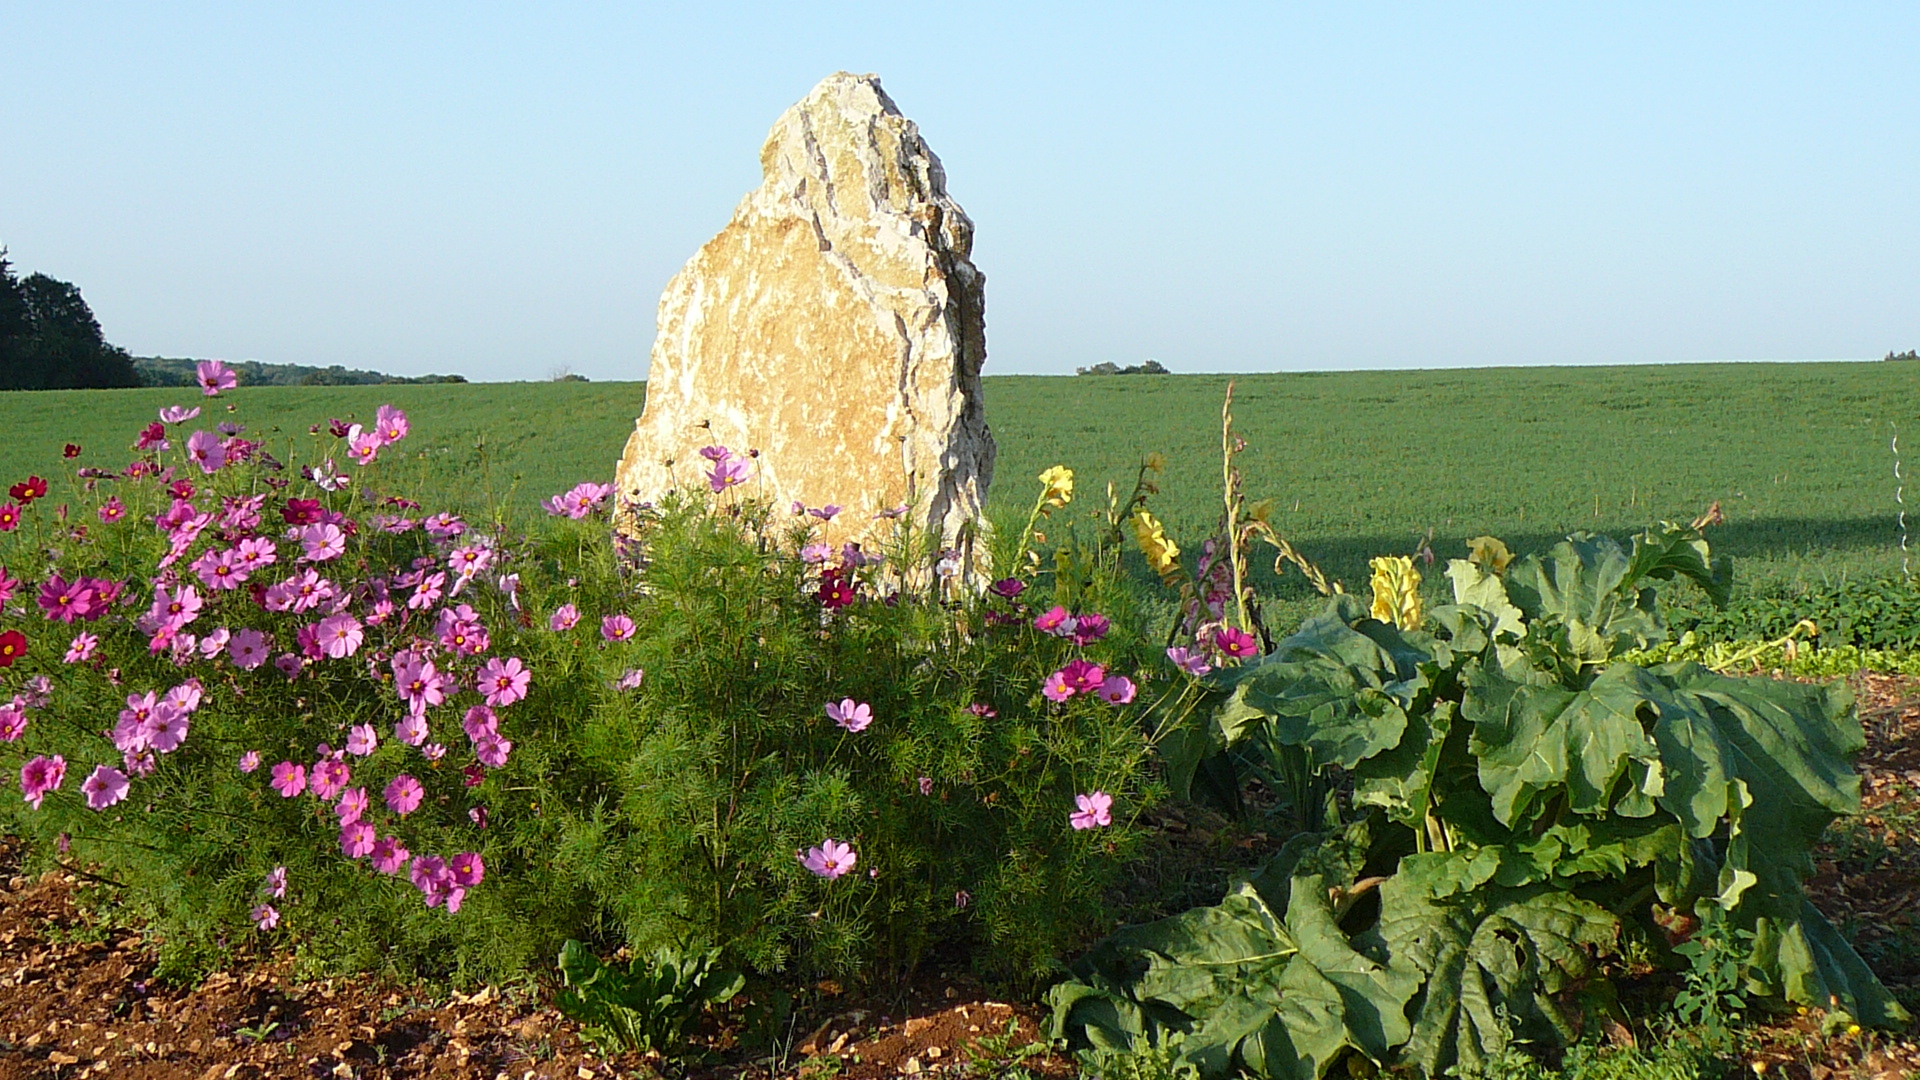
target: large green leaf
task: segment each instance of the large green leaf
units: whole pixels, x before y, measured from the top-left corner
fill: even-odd
[[[1054,1037],[1076,1037],[1104,1050],[1168,1044],[1168,1034],[1180,1031],[1179,1058],[1210,1077],[1227,1077],[1239,1070],[1281,1080],[1317,1080],[1350,1051],[1379,1064],[1411,1033],[1404,1011],[1416,988],[1415,979],[1355,950],[1337,924],[1327,879],[1313,873],[1291,880],[1285,920],[1278,918],[1261,892],[1248,883],[1235,888],[1220,904],[1120,931],[1074,968],[1077,976],[1049,993]]]
[[[1486,884],[1462,892],[1457,885],[1481,876],[1471,865],[1472,855],[1461,855],[1424,857],[1381,886],[1381,918],[1374,933],[1387,950],[1393,969],[1417,976],[1422,988],[1412,1003],[1412,1031],[1399,1059],[1437,1077],[1454,1063],[1475,1068],[1498,1056],[1516,1037],[1540,1041],[1565,1040],[1569,1026],[1551,997],[1593,971],[1593,955],[1610,950],[1618,932],[1618,922],[1604,908],[1545,885],[1514,890]]]
[[[1471,748],[1478,761],[1479,778],[1501,823],[1510,827],[1532,819],[1547,801],[1542,796],[1563,795],[1570,810],[1584,814],[1620,813],[1641,818],[1653,812],[1652,798],[1663,790],[1658,748],[1645,731],[1638,714],[1647,697],[1638,668],[1622,664],[1609,669],[1581,691],[1517,683],[1485,670],[1470,675],[1460,713],[1473,727]]]

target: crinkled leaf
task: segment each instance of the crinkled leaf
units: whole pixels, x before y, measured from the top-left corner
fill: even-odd
[[[1400,1060],[1436,1077],[1455,1063],[1474,1068],[1497,1056],[1516,1036],[1536,1040],[1564,1039],[1568,1024],[1551,998],[1573,981],[1591,974],[1594,954],[1611,950],[1619,923],[1604,908],[1548,886],[1516,890],[1490,885],[1437,900],[1424,889],[1435,880],[1457,878],[1430,864],[1418,878],[1398,874],[1381,887],[1382,914],[1375,935],[1388,950],[1392,967],[1417,975],[1423,986],[1412,1004],[1413,1028]]]
[[[1247,682],[1244,701],[1267,716],[1267,731],[1280,744],[1305,748],[1313,765],[1338,764],[1347,768],[1398,744],[1407,726],[1408,709],[1429,685],[1421,665],[1435,663],[1435,651],[1447,648],[1427,635],[1404,633],[1389,625],[1365,618],[1352,627],[1331,614],[1306,621],[1297,633],[1282,641]]]
[[[1325,878],[1310,874],[1291,881],[1286,920],[1279,920],[1256,888],[1243,883],[1218,905],[1119,932],[1075,968],[1077,977],[1050,992],[1054,1037],[1077,1036],[1098,1047],[1120,1050],[1138,1042],[1164,1046],[1168,1032],[1181,1031],[1180,1056],[1208,1076],[1225,1077],[1237,1070],[1288,1080],[1316,1080],[1351,1049],[1380,1062],[1410,1033],[1404,1010],[1415,989],[1413,979],[1357,952],[1336,923]]]
[[[1523,613],[1510,601],[1502,577],[1473,561],[1456,559],[1449,562],[1446,574],[1450,580],[1456,604],[1475,607],[1487,613],[1492,618],[1492,631],[1495,636],[1508,635],[1517,640],[1525,634]]]
[[[1470,677],[1460,712],[1473,726],[1471,747],[1478,760],[1479,776],[1500,822],[1510,827],[1530,819],[1544,796],[1565,793],[1570,810],[1586,814],[1617,812],[1643,816],[1654,809],[1647,798],[1661,791],[1658,749],[1644,731],[1638,713],[1646,698],[1635,667],[1619,665],[1604,672],[1584,691],[1520,684],[1483,670]],[[1631,773],[1634,782],[1620,788]]]

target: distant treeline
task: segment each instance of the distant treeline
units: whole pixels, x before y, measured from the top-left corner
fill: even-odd
[[[1883,359],[1886,361],[1899,361],[1903,360],[1912,361],[1920,361],[1920,351],[1913,350],[1909,350],[1903,353],[1897,353],[1890,351]]]
[[[106,342],[98,323],[76,287],[38,272],[19,279],[13,271],[4,248],[0,248],[0,390],[112,387],[136,387],[142,385],[130,354]]]
[[[416,377],[395,376],[373,371],[349,369],[336,365],[324,368],[294,364],[277,364],[254,361],[229,362],[228,366],[238,375],[241,386],[322,386],[408,384],[465,383],[466,377],[459,375],[428,375]],[[196,358],[138,357],[132,361],[143,386],[194,386]]]
[[[5,247],[0,247],[0,390],[14,390],[196,386],[196,358],[136,357],[104,340],[102,329],[76,286],[36,272],[21,279],[13,272]],[[461,375],[395,376],[364,370],[244,361],[230,364],[243,386],[338,385],[461,383],[468,381]]]
[[[1158,375],[1171,373],[1156,360],[1149,359],[1141,364],[1122,367],[1110,362],[1104,362],[1088,367],[1076,368],[1076,375],[1133,375],[1137,374]]]

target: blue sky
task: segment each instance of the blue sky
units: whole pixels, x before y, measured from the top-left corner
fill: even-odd
[[[0,236],[20,270],[40,270],[80,284],[111,338],[136,352],[461,373],[477,379],[542,379],[562,366],[600,380],[643,376],[660,289],[758,181],[757,151],[775,117],[833,70],[874,71],[946,164],[951,190],[978,225],[976,261],[988,276],[989,373],[1049,373],[1155,357],[1179,372],[1867,357],[1920,346],[1920,12],[1914,3],[1728,4],[901,4],[0,4]]]

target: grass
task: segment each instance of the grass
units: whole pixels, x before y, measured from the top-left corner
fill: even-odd
[[[1539,549],[1573,528],[1625,534],[1657,519],[1689,519],[1718,500],[1728,520],[1711,534],[1748,581],[1824,581],[1897,572],[1901,566],[1889,424],[1900,424],[1920,448],[1920,366],[1873,362],[1458,370],[1251,375],[1238,377],[1236,427],[1250,444],[1241,459],[1250,498],[1274,497],[1281,529],[1350,588],[1363,587],[1371,555],[1411,552],[1430,528],[1440,556],[1461,555],[1466,538],[1491,532],[1520,552]],[[471,511],[499,501],[531,514],[539,499],[587,478],[607,478],[644,399],[641,383],[530,383],[420,386],[244,388],[217,399],[190,398],[217,413],[232,403],[255,435],[276,427],[290,439],[324,416],[366,419],[381,401],[400,403],[413,415],[419,482],[450,491]],[[1219,414],[1226,376],[995,377],[985,380],[988,416],[1001,450],[990,506],[997,515],[1022,513],[1036,491],[1032,478],[1050,464],[1067,463],[1080,473],[1080,498],[1100,498],[1106,481],[1129,485],[1139,457],[1158,449],[1170,460],[1156,511],[1189,547],[1215,522],[1219,488]],[[189,400],[182,390],[51,391],[0,395],[0,476],[53,475],[63,441],[86,444],[84,463],[119,463],[134,431],[165,405]],[[1310,602],[1297,575],[1277,585],[1298,606]]]

